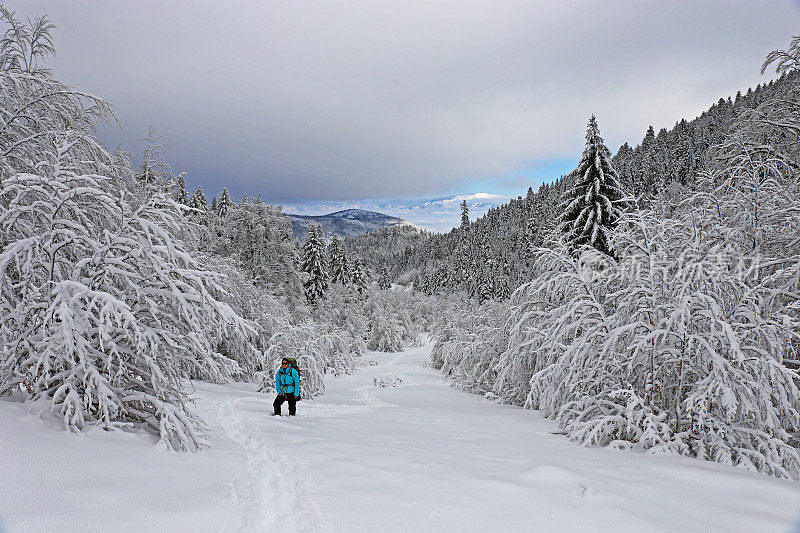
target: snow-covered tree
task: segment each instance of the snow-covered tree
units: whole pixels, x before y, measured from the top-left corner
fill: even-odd
[[[67,128],[71,131],[89,134],[94,131],[95,125],[114,122],[116,118],[109,103],[92,95],[74,89],[54,79],[44,64],[46,57],[55,52],[50,32],[55,26],[44,16],[25,23],[16,18],[15,14],[0,6],[0,15],[7,28],[0,42],[0,114],[3,118],[3,126],[0,134],[0,183],[9,176],[21,171],[35,171],[34,165],[40,160],[34,155],[40,152],[52,151],[52,133]],[[84,143],[82,149],[87,160],[99,160],[112,157],[106,151],[99,151],[93,143]]]
[[[18,19],[13,12],[0,5],[0,16],[2,20],[8,27],[0,43],[0,69],[6,72],[17,72],[39,77],[49,77],[50,71],[44,65],[46,58],[56,53],[53,38],[51,32],[56,26],[45,16],[41,16],[33,20],[28,19],[27,23]]]
[[[368,349],[376,351],[387,352],[398,352],[402,351],[404,347],[403,338],[403,327],[396,318],[382,314],[374,316],[370,325],[367,343]]]
[[[494,297],[494,283],[492,278],[488,269],[483,269],[478,277],[477,294],[479,302],[480,303],[490,300]]]
[[[181,205],[188,206],[189,197],[186,191],[185,173],[180,173],[174,177],[172,185],[172,198]]]
[[[294,306],[294,301],[302,292],[296,265],[298,258],[291,227],[291,220],[283,214],[280,207],[267,205],[259,201],[247,201],[239,204],[237,208],[231,211],[225,219],[219,221],[221,228],[220,237],[214,240],[212,247],[213,252],[224,257],[234,257],[253,283],[275,295],[284,298],[287,303]]]
[[[361,260],[358,256],[354,256],[349,260],[350,268],[350,281],[359,294],[363,294],[367,290],[368,275],[361,262]]]
[[[100,173],[95,162],[84,162],[84,144],[94,142],[82,135],[66,131],[50,135],[51,149],[37,152],[36,172],[19,172],[7,178],[0,189],[0,226],[5,244],[0,260],[0,304],[4,317],[0,325],[0,394],[22,389],[32,399],[47,398],[66,426],[77,431],[89,423],[117,429],[139,424],[155,432],[170,449],[195,449],[204,442],[198,418],[191,413],[181,379],[186,375],[222,381],[238,369],[235,363],[214,351],[211,332],[245,330],[250,327],[215,296],[222,293],[215,274],[204,269],[174,237],[186,224],[176,203],[159,191],[137,204],[129,203],[123,184],[113,177],[114,172]]]
[[[768,54],[761,68],[761,73],[764,74],[769,66],[775,64],[775,73],[782,74],[787,74],[795,71],[800,70],[800,36],[794,36],[791,41],[788,50],[774,50]]]
[[[331,279],[331,284],[339,284],[346,285],[349,281],[349,275],[345,249],[338,236],[334,235],[331,243],[329,247],[329,263]]]
[[[435,329],[431,360],[434,368],[441,369],[442,375],[460,389],[479,394],[492,393],[497,379],[497,374],[502,368],[499,364],[499,357],[507,347],[508,331],[506,325],[508,310],[506,302],[487,302],[477,308],[468,301],[462,301],[452,298],[447,301],[448,308],[441,314],[447,319],[441,321]],[[525,390],[518,404],[524,401]]]
[[[560,226],[565,240],[573,250],[587,243],[604,253],[610,253],[610,234],[628,205],[618,179],[617,173],[611,160],[611,154],[600,135],[596,119],[593,115],[588,122],[585,148],[577,168],[573,171],[574,183],[565,196],[561,209]]]
[[[510,295],[510,291],[508,285],[508,275],[502,276],[497,276],[494,282],[494,293],[495,297],[502,300],[507,299]]]
[[[166,181],[172,178],[172,170],[168,164],[164,160],[165,149],[164,145],[160,143],[162,137],[157,134],[154,128],[150,126],[146,137],[142,139],[145,143],[145,148],[143,152],[143,156],[136,177],[141,183],[147,187],[163,187]]]
[[[387,290],[391,288],[391,281],[389,278],[388,271],[385,267],[381,270],[378,282],[378,287],[382,290]]]
[[[311,223],[308,227],[305,241],[301,251],[301,271],[306,273],[306,279],[304,285],[306,297],[309,303],[313,303],[323,298],[328,286],[328,280],[327,265],[324,242],[321,227],[317,224]]]
[[[235,205],[231,198],[230,194],[227,187],[223,187],[216,205],[215,213],[219,216],[223,218],[235,207]]]
[[[190,208],[200,211],[201,213],[207,211],[207,201],[202,188],[198,186],[194,193],[189,197],[188,204]]]
[[[461,228],[469,228],[469,211],[468,206],[466,200],[462,200],[461,207]]]

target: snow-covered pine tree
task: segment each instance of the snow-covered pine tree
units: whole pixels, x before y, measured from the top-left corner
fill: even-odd
[[[461,228],[469,228],[469,214],[468,216],[469,211],[468,206],[466,200],[462,200],[461,207]]]
[[[570,248],[575,250],[584,245],[589,245],[606,254],[610,254],[610,233],[628,206],[628,202],[618,180],[617,173],[611,161],[611,154],[600,135],[595,115],[590,118],[587,128],[585,148],[577,168],[572,172],[574,183],[567,192],[561,207],[560,228],[564,238]]]
[[[368,275],[362,264],[361,260],[359,256],[353,256],[349,262],[351,267],[350,270],[350,280],[358,293],[362,294],[367,290]]]
[[[510,292],[508,282],[508,277],[505,275],[501,276],[497,276],[494,281],[494,291],[495,297],[501,300],[505,300],[510,296]]]
[[[229,213],[231,209],[235,208],[235,205],[231,198],[230,194],[227,187],[223,187],[218,200],[216,204],[216,213],[219,217],[223,218]]]
[[[188,206],[203,213],[207,210],[207,201],[202,189],[199,185],[194,193],[190,196]]]
[[[391,288],[391,280],[390,282],[388,271],[386,267],[381,270],[378,282],[378,287],[382,290],[387,290]]]
[[[186,174],[182,172],[173,178],[172,194],[172,198],[181,205],[188,206],[189,197],[186,191],[185,175]]]
[[[477,296],[480,303],[490,300],[494,297],[494,283],[489,270],[485,268],[480,273],[478,279]]]
[[[304,287],[307,300],[309,303],[313,303],[323,298],[328,286],[328,277],[325,253],[325,247],[321,227],[315,223],[311,223],[308,227],[305,241],[301,251],[301,271],[307,273],[307,278],[304,282]]]
[[[346,260],[346,255],[344,246],[338,236],[334,235],[331,243],[329,247],[329,256],[330,278],[331,284],[340,284],[344,285],[348,283],[348,274]]]
[[[353,265],[350,256],[344,251],[344,247],[343,245],[342,261],[342,265],[341,270],[344,275],[344,280],[341,282],[346,285],[351,283],[352,271]]]

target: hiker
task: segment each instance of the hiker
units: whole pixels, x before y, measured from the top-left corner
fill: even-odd
[[[281,368],[276,374],[276,388],[277,396],[273,404],[274,408],[274,415],[281,416],[281,407],[284,402],[288,400],[289,416],[294,416],[296,413],[296,404],[299,394],[299,389],[300,383],[298,371],[290,363],[289,358],[283,358],[281,362]]]

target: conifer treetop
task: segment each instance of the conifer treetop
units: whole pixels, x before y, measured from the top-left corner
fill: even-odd
[[[566,192],[564,201],[561,207],[560,228],[568,245],[574,249],[584,245],[590,245],[604,253],[610,253],[609,234],[628,205],[617,174],[611,159],[611,154],[600,135],[596,118],[593,114],[587,125],[586,145],[577,167],[572,174],[574,181],[573,187]]]

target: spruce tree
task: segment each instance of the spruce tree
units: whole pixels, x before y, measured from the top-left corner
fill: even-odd
[[[350,283],[351,279],[353,265],[344,248],[342,245],[342,262],[341,271],[343,274],[343,279],[342,283],[345,284]]]
[[[480,274],[478,280],[478,289],[477,294],[479,302],[480,303],[490,300],[494,297],[494,285],[489,270],[483,270]]]
[[[344,245],[335,234],[329,248],[329,263],[331,276],[330,280],[332,284],[340,284],[345,285],[348,281],[348,274],[347,270]]]
[[[367,286],[368,276],[358,256],[354,256],[351,260],[350,279],[355,288],[359,294],[363,294],[366,290]]]
[[[201,187],[198,186],[196,190],[191,196],[188,201],[189,203],[189,207],[203,211],[207,210],[207,201]]]
[[[469,223],[468,208],[466,200],[462,200],[461,207],[461,228],[465,228],[469,227]]]
[[[574,182],[571,188],[567,190],[561,207],[560,228],[567,244],[573,250],[583,245],[589,245],[606,254],[611,254],[609,237],[612,230],[628,204],[611,160],[611,154],[600,136],[596,119],[593,114],[587,125],[586,145],[578,166],[572,173]]]
[[[324,297],[324,294],[328,286],[326,267],[324,242],[321,228],[316,224],[312,223],[308,227],[306,239],[301,252],[301,270],[309,275],[304,284],[305,294],[308,302],[313,303]]]
[[[652,125],[650,125],[641,144],[641,148],[644,153],[649,153],[652,149],[655,143],[655,133],[654,129]]]
[[[218,201],[216,205],[216,212],[219,216],[224,218],[232,208],[236,207],[232,200],[229,192],[227,188],[223,187]]]
[[[186,185],[184,175],[184,173],[180,173],[174,178],[173,187],[173,192],[172,196],[174,200],[183,205],[188,205],[189,197],[186,191]]]
[[[505,276],[498,276],[494,282],[494,293],[495,297],[501,300],[507,299],[510,295],[510,291],[508,283],[508,278]]]
[[[391,282],[389,278],[388,272],[385,266],[381,271],[378,281],[378,285],[381,290],[387,290],[391,288]]]

